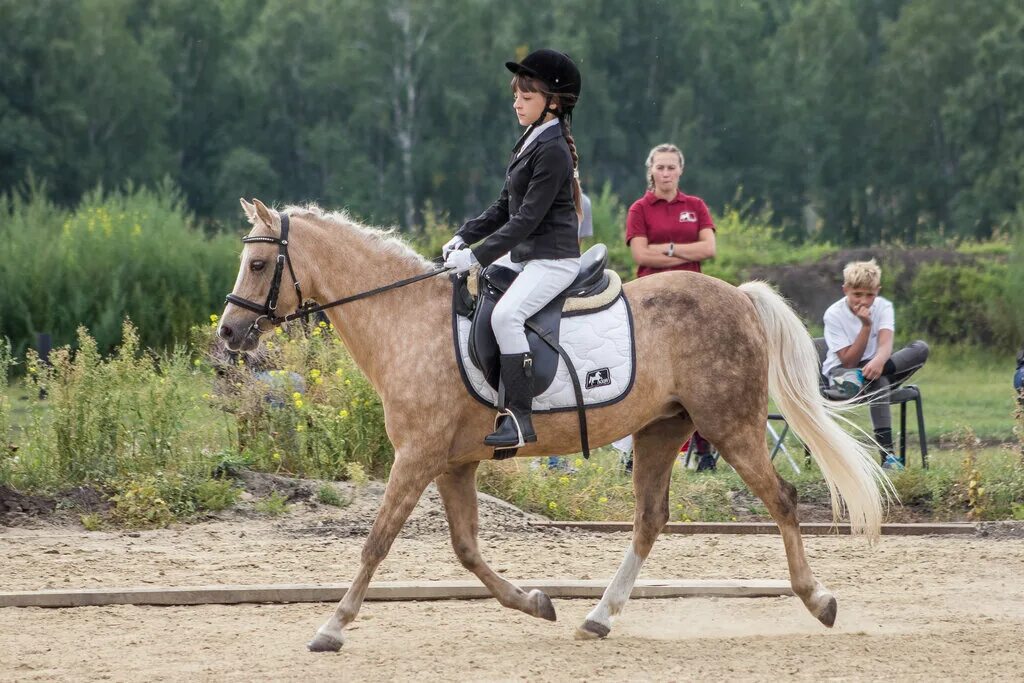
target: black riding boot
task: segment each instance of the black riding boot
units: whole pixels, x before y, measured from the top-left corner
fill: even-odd
[[[500,359],[500,373],[505,392],[505,412],[498,417],[494,432],[484,438],[484,443],[489,446],[504,448],[512,448],[537,441],[531,419],[533,392],[533,360],[531,352],[523,354],[501,354]]]

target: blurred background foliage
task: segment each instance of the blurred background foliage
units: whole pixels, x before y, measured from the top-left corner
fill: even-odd
[[[635,270],[622,240],[625,210],[645,189],[644,159],[651,145],[672,140],[687,154],[682,190],[706,199],[719,225],[719,255],[705,271],[735,283],[754,274],[776,280],[756,267],[790,268],[870,245],[891,256],[920,247],[951,249],[966,259],[906,269],[894,258],[886,266],[904,298],[905,328],[946,340],[1015,347],[1024,333],[1020,229],[1024,219],[1024,6],[1017,0],[688,0],[623,3],[606,0],[566,0],[538,7],[483,0],[79,0],[0,0],[0,285],[0,330],[19,358],[40,332],[51,333],[55,346],[75,342],[77,325],[85,324],[102,351],[114,347],[124,318],[132,318],[144,347],[168,349],[185,338],[188,326],[219,310],[236,270],[237,236],[245,230],[236,198],[346,208],[367,223],[394,226],[431,257],[455,226],[484,209],[499,191],[508,152],[519,131],[512,116],[504,61],[545,45],[571,53],[584,74],[583,96],[574,121],[584,188],[593,200],[595,239],[609,244],[613,266],[627,277]],[[820,316],[804,308],[812,327]]]

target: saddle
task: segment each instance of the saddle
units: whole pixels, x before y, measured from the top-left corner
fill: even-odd
[[[585,458],[589,455],[583,394],[572,360],[559,343],[560,324],[563,316],[601,310],[615,303],[621,295],[621,281],[613,271],[607,271],[607,247],[599,243],[581,255],[580,273],[565,290],[526,322],[526,334],[533,357],[534,397],[541,395],[552,383],[557,373],[560,356],[566,364],[573,384],[581,432],[581,441]],[[500,351],[490,323],[494,308],[518,275],[517,271],[493,264],[484,269],[453,276],[453,321],[460,315],[471,320],[468,344],[468,354],[471,361],[482,373],[487,383],[501,395],[500,378]],[[497,449],[495,455],[499,459],[513,455],[517,449]]]
[[[607,270],[607,247],[598,243],[582,255],[579,275],[561,294],[528,320],[526,334],[533,355],[534,397],[539,396],[551,385],[558,367],[559,354],[557,349],[562,316],[567,300],[595,297],[608,290],[612,280]],[[495,306],[519,274],[515,271],[495,264],[478,271],[474,296],[472,276],[460,275],[455,284],[455,312],[472,320],[469,342],[469,355],[473,363],[484,375],[487,381],[495,390],[499,389],[500,351],[491,326],[491,318]],[[578,304],[571,308],[579,309]]]

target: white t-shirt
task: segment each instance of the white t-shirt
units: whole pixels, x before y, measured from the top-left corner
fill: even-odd
[[[824,317],[824,335],[828,350],[826,358],[822,366],[822,374],[827,375],[830,370],[842,364],[838,356],[839,351],[853,344],[862,327],[862,321],[853,313],[844,297],[827,308]],[[861,361],[871,360],[877,352],[879,331],[885,329],[894,331],[894,308],[891,302],[878,295],[869,310],[872,323],[870,334]]]

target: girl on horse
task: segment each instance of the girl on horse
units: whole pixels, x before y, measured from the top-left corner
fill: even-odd
[[[493,310],[492,326],[501,354],[500,376],[506,402],[493,432],[484,439],[485,444],[499,448],[519,447],[537,440],[531,419],[533,394],[532,357],[524,328],[525,322],[567,288],[579,273],[580,252],[577,232],[582,211],[576,147],[570,129],[571,116],[581,90],[581,74],[569,56],[548,48],[534,51],[520,62],[506,62],[506,67],[514,74],[511,84],[518,123],[527,128],[512,151],[503,188],[497,200],[478,217],[465,223],[442,249],[446,267],[462,273],[475,264],[486,266],[494,262],[520,273]]]

